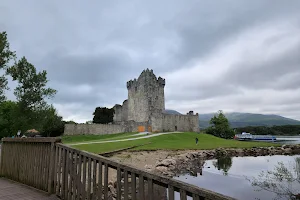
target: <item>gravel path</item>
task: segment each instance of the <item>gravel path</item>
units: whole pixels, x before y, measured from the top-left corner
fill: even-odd
[[[73,146],[77,145],[92,144],[94,144],[109,143],[118,142],[129,141],[142,139],[154,137],[162,135],[177,133],[182,133],[180,132],[168,132],[164,133],[157,133],[144,136],[136,138],[121,139],[115,140],[98,141],[84,142],[69,144],[67,144]]]

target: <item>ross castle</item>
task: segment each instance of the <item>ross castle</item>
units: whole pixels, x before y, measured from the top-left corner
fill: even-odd
[[[142,72],[138,78],[127,82],[128,95],[128,99],[124,101],[122,105],[117,104],[113,107],[115,111],[112,124],[66,124],[64,135],[91,134],[103,134],[129,132],[142,132],[146,131],[151,132],[179,131],[188,132],[199,132],[199,119],[198,112],[195,116],[192,111],[191,111],[185,115],[177,114],[169,114],[165,113],[165,99],[164,95],[165,79],[156,76],[152,70],[147,69]]]
[[[124,100],[123,105],[116,104],[114,107],[115,112],[114,119],[114,124],[132,124],[137,127],[139,132],[146,131],[152,132],[173,131],[182,131],[199,132],[199,119],[198,114],[194,115],[192,110],[186,115],[173,115],[164,113],[165,109],[165,99],[164,95],[165,79],[160,77],[156,77],[152,70],[147,69],[143,71],[137,79],[131,80],[127,82],[128,96],[128,100]]]

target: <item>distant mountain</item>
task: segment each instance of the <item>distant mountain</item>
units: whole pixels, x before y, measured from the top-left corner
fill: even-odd
[[[260,126],[289,125],[300,125],[300,121],[284,117],[277,115],[256,114],[252,113],[242,113],[235,112],[231,113],[225,113],[225,115],[229,121],[232,128],[251,126]],[[210,120],[214,115],[214,113],[209,113],[207,114],[201,114],[199,115],[200,125],[201,128],[205,128],[209,126],[209,122]]]
[[[177,114],[182,115],[182,114],[175,110],[167,109],[164,111],[164,113],[169,114]]]
[[[284,125],[300,125],[300,121],[284,117],[277,115],[255,114],[256,113],[245,113],[234,112],[230,113],[225,113],[225,115],[229,121],[232,128],[242,127],[249,126],[265,126]],[[213,117],[215,113],[209,113],[205,114],[199,114],[200,126],[201,129],[206,128],[209,126],[209,122],[212,117]],[[180,113],[174,110],[166,110],[166,113],[173,114],[180,114]]]

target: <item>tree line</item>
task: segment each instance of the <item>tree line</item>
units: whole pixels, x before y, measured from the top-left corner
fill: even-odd
[[[48,81],[47,76],[47,72],[44,70],[38,72],[34,65],[29,62],[24,56],[18,59],[15,51],[11,51],[6,32],[0,32],[0,70],[3,73],[0,77],[0,138],[16,135],[16,134],[20,129],[23,134],[28,130],[33,129],[38,130],[41,135],[46,136],[57,136],[62,134],[64,130],[64,122],[61,116],[57,115],[57,110],[50,104],[48,104],[47,99],[53,98],[57,92],[56,90],[47,86]],[[9,90],[7,78],[11,77],[12,81],[17,83],[17,87],[14,89],[15,101],[7,100],[6,91]]]
[[[247,132],[252,134],[267,135],[289,135],[291,136],[300,135],[300,125],[283,125],[279,126],[271,126],[273,127],[259,126],[255,127],[253,126],[249,126],[245,127],[237,128],[234,130],[238,133]]]

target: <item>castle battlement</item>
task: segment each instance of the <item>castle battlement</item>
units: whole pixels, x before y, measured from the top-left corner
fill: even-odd
[[[148,85],[150,83],[154,84],[158,84],[160,87],[164,87],[165,85],[165,79],[161,78],[163,77],[159,77],[157,78],[155,74],[154,75],[152,68],[150,71],[147,67],[147,69],[142,71],[142,72],[138,78],[138,79],[129,80],[127,83],[127,89],[129,89],[137,87],[141,85]]]

